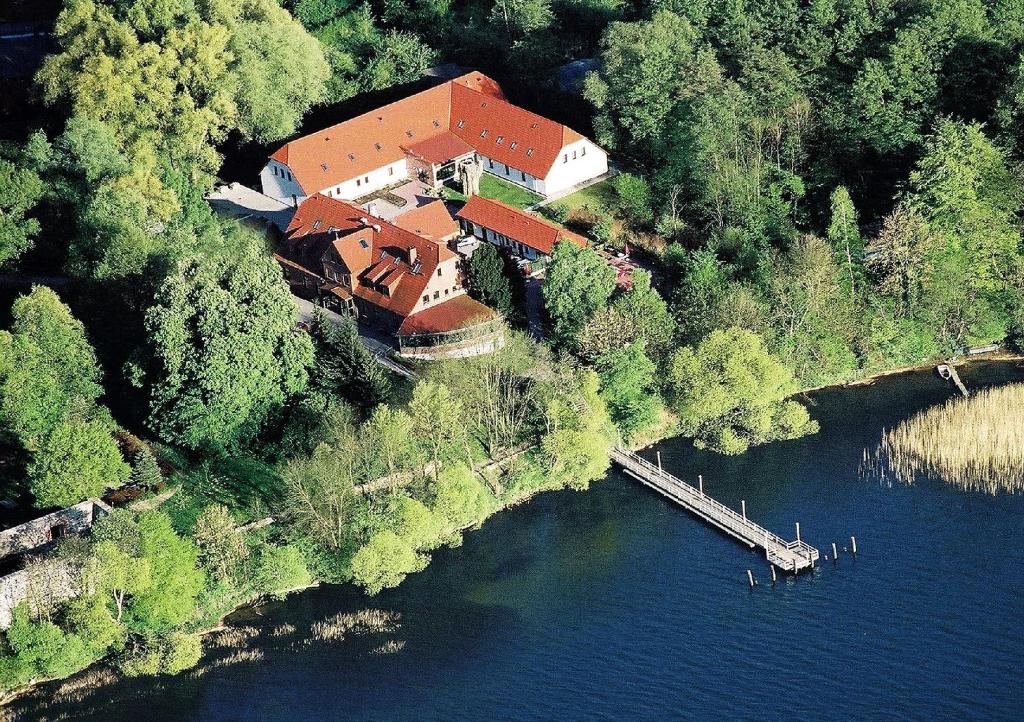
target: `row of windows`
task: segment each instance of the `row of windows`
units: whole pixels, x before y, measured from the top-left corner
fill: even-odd
[[[280,169],[280,174],[278,166],[272,166],[272,169],[275,176],[279,176],[283,178],[286,176],[288,181],[293,181],[292,174],[284,169]]]
[[[583,146],[579,151],[579,156],[581,157],[586,155],[586,146]],[[569,154],[565,153],[563,156],[563,163],[567,163],[569,160]],[[577,152],[575,149],[572,153],[572,158],[573,160],[577,159]]]
[[[443,291],[444,296],[449,296],[449,293],[454,293],[458,291],[458,286],[453,286],[450,290],[446,287]],[[431,298],[430,294],[425,294],[422,298],[423,303],[426,304],[430,303]],[[434,291],[433,296],[433,300],[439,300],[442,291]]]
[[[503,174],[511,178],[514,172],[519,174],[522,182],[527,182],[530,178],[530,176],[521,170],[515,169],[510,166],[499,163],[496,165],[501,165],[504,169]],[[488,168],[493,170],[496,166],[494,159],[488,159]]]

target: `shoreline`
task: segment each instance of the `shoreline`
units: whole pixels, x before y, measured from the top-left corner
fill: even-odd
[[[221,614],[215,624],[192,632],[204,637],[231,629],[228,619],[233,615],[258,607],[262,604],[278,597],[283,601],[293,594],[325,586],[324,582],[316,580],[307,585],[280,591],[275,594],[262,594],[241,602]],[[789,398],[822,390],[870,385],[879,379],[901,374],[925,371],[933,368],[942,361],[930,361],[915,365],[880,371],[852,381],[831,383],[799,390],[791,394]],[[104,665],[106,658],[102,658],[68,677],[38,679],[17,689],[9,691],[0,698],[0,709],[48,683],[72,679]],[[963,366],[979,362],[1014,363],[1024,362],[1024,354],[1005,351],[999,351],[960,359],[956,365]],[[503,503],[490,516],[530,501],[537,495],[557,489],[538,488]],[[629,445],[632,450],[649,449],[670,439],[681,438],[683,434],[673,433],[670,425],[667,434],[653,438],[646,438],[637,444]],[[455,531],[462,533],[482,526],[483,522],[463,527]],[[509,457],[501,460],[488,462],[485,467],[507,461]],[[124,677],[116,668],[106,665],[117,675]],[[342,586],[353,582],[346,582],[342,584],[325,584],[329,586]],[[519,450],[516,455],[526,450]]]
[[[914,365],[878,371],[850,381],[842,382],[835,382],[802,389],[793,393],[791,397],[832,388],[842,388],[869,385],[879,379],[890,376],[933,369],[942,363],[948,363],[954,366],[961,367],[984,361],[993,362],[1024,362],[1024,353],[1019,353],[1008,351],[998,351],[967,357],[958,357],[956,362],[940,358]]]

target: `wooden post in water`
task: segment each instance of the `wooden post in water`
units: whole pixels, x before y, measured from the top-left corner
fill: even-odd
[[[855,556],[857,552],[856,541],[855,536],[851,536],[851,546],[852,552]]]
[[[833,561],[837,563],[837,549],[836,544],[834,541],[832,544],[833,557]]]
[[[703,479],[702,475],[698,475],[699,485],[699,489],[700,493],[703,497],[704,494],[703,489]]]
[[[656,450],[657,459],[657,463],[659,471],[662,471],[662,468],[661,453],[659,449],[657,452]]]
[[[776,570],[774,565],[770,565],[771,569],[772,579],[772,585],[774,586],[776,583]]]
[[[749,585],[752,590],[755,585],[755,582],[752,573],[753,572],[749,569],[747,570]]]
[[[745,500],[741,500],[741,507],[743,520],[746,521],[746,519]]]
[[[801,541],[800,536],[800,523],[796,521],[795,525],[796,529],[796,541],[799,542]]]

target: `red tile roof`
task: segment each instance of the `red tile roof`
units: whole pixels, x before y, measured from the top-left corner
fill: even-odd
[[[467,152],[467,147],[539,178],[545,177],[565,145],[583,138],[573,130],[507,102],[497,82],[478,72],[473,72],[312,134],[291,141],[276,151],[271,158],[287,165],[304,190],[310,194],[329,188],[405,157],[406,148],[437,164]]]
[[[414,155],[434,164],[439,164],[460,156],[473,152],[474,148],[456,135],[450,132],[444,132],[424,140],[405,147],[407,150]]]
[[[450,214],[444,201],[438,200],[406,212],[396,217],[393,221],[395,225],[432,240],[443,241],[459,234],[459,226]]]
[[[399,334],[407,336],[417,334],[449,332],[472,326],[499,317],[495,311],[467,295],[461,295],[418,312],[405,319],[399,330]]]
[[[583,137],[562,125],[500,99],[487,96],[460,85],[452,87],[451,131],[470,144],[483,155],[539,178],[544,178],[558,157],[562,147]]]
[[[317,194],[302,202],[285,233],[286,238],[278,252],[286,258],[322,276],[321,257],[331,248],[353,277],[353,295],[404,317],[412,312],[439,263],[456,258],[455,254],[444,245],[419,236],[407,230],[370,216],[364,211],[340,200]]]
[[[457,214],[458,217],[485,227],[530,247],[546,255],[550,255],[558,241],[565,238],[582,247],[588,245],[587,238],[498,201],[476,196],[472,196]]]

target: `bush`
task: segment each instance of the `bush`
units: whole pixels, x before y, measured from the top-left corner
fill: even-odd
[[[447,522],[450,528],[457,529],[473,524],[479,524],[496,509],[496,501],[484,484],[477,479],[468,467],[462,465],[445,470],[441,475],[437,483],[433,511]]]
[[[649,224],[653,218],[651,196],[649,184],[644,178],[628,173],[620,173],[613,181],[619,207],[628,220],[638,224]]]
[[[354,556],[352,562],[352,576],[354,582],[364,587],[369,594],[374,595],[383,589],[398,586],[408,574],[419,571],[426,567],[429,559],[424,555],[417,554],[410,544],[391,531],[382,531],[373,535],[368,542]]]
[[[175,674],[195,666],[201,657],[202,651],[202,643],[200,635],[175,632],[170,634],[163,640],[160,667],[160,671],[169,674]]]
[[[263,593],[272,594],[288,591],[307,586],[311,583],[312,579],[303,556],[299,549],[293,546],[278,547],[274,546],[266,546],[258,561],[255,577],[257,589]]]

